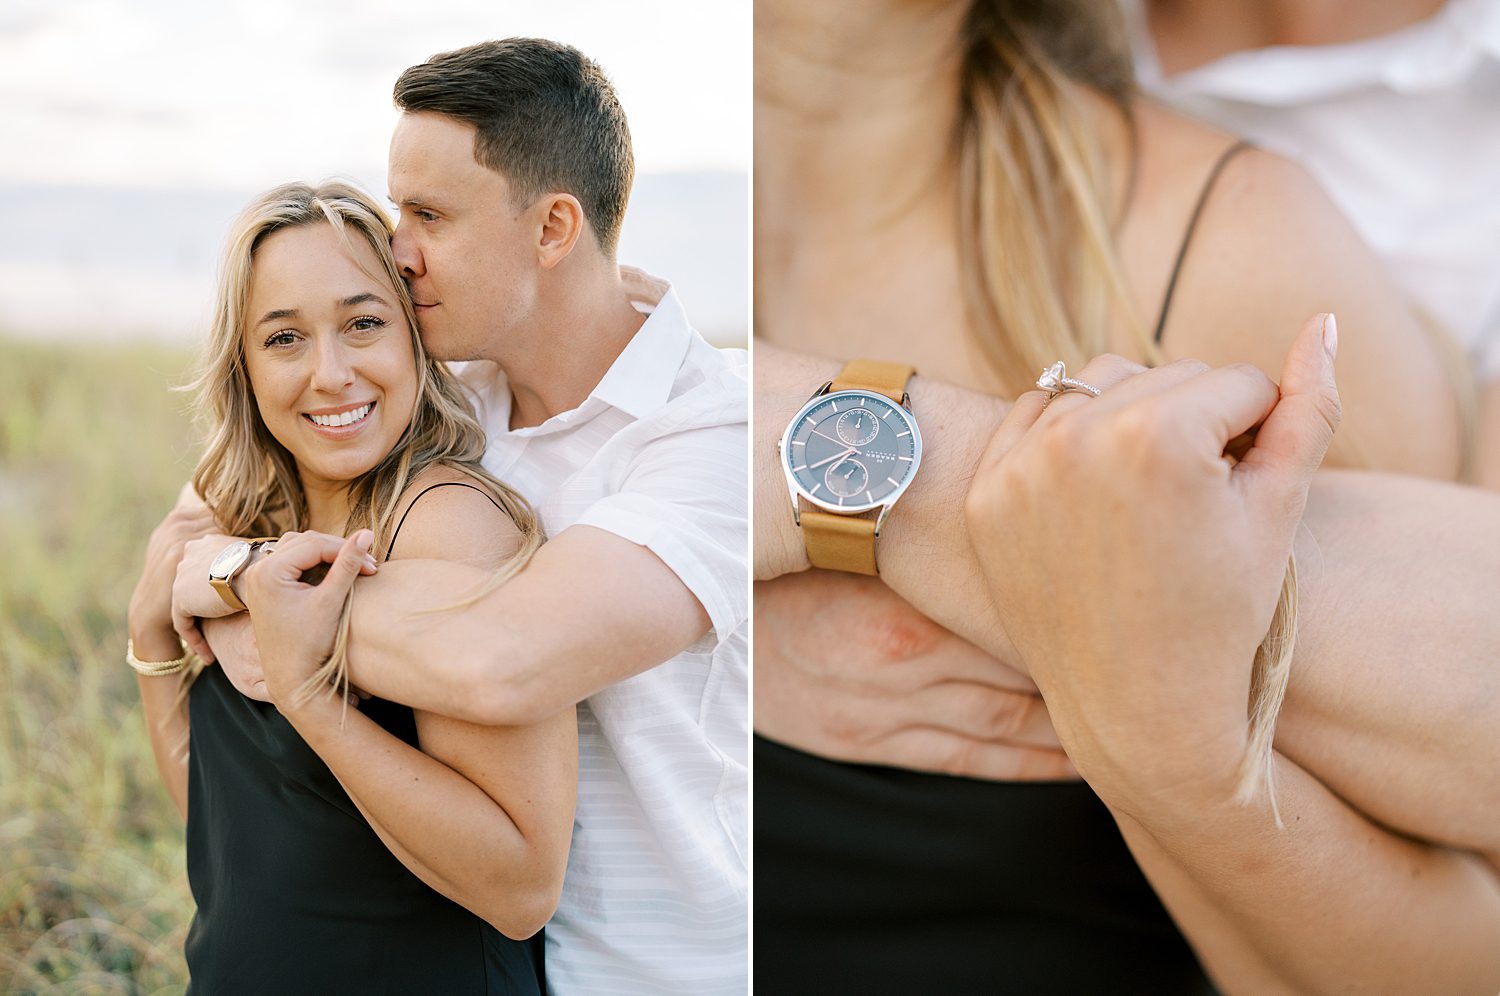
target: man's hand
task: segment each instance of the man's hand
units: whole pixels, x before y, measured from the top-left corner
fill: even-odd
[[[237,613],[233,615],[201,620],[201,626],[204,636],[214,650],[217,666],[223,671],[233,687],[248,698],[267,703],[271,702],[261,666],[252,623],[248,613]]]
[[[214,530],[214,520],[212,514],[190,485],[185,483],[173,508],[153,532],[147,546],[144,569],[131,598],[128,616],[130,634],[142,659],[170,660],[179,655],[174,651],[167,656],[161,656],[176,646],[172,622],[172,596],[177,569],[187,547],[197,538]]]
[[[375,566],[369,551],[374,534],[362,529],[346,539],[319,533],[288,533],[277,542],[275,552],[244,572],[243,591],[260,651],[267,693],[283,712],[295,707],[295,693],[332,654],[340,617],[355,579]],[[328,564],[327,574],[316,585],[305,582],[304,575]]]
[[[755,616],[755,725],[760,734],[799,749],[832,759],[999,780],[1050,780],[1078,777],[1059,745],[1041,698],[1029,679],[924,617],[877,579],[814,571],[757,584]]]
[[[1281,388],[1249,365],[1215,369],[1187,360],[1111,383],[1103,374],[1120,363],[1092,364],[1078,375],[1107,389],[1097,400],[1077,391],[1059,396],[1044,408],[1042,394],[1025,395],[1001,424],[972,481],[966,508],[970,533],[1002,623],[1046,700],[1061,739],[1080,771],[1110,803],[1128,811],[1153,791],[1196,785],[1216,792],[1232,781],[1244,754],[1251,661],[1272,617],[1310,481],[1340,420],[1333,374],[1334,323],[1319,315],[1305,327],[1287,358]],[[1225,449],[1259,425],[1253,444],[1237,462]]]

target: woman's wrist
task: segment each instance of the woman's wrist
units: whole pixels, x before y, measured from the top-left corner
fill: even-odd
[[[133,655],[141,661],[153,663],[170,661],[180,658],[184,653],[181,641],[169,621],[163,621],[152,625],[140,625],[132,624],[129,629],[129,636]]]

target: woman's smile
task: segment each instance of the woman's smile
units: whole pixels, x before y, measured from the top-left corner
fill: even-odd
[[[323,408],[302,413],[303,417],[318,435],[331,439],[345,439],[354,435],[369,424],[377,402],[371,400],[363,402],[331,408]]]

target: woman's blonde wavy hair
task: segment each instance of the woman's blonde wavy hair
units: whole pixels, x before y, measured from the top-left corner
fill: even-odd
[[[368,528],[374,533],[373,552],[388,548],[394,516],[408,487],[422,472],[438,464],[454,468],[478,481],[522,531],[520,550],[466,603],[481,597],[523,568],[545,538],[536,514],[522,496],[483,469],[480,463],[488,442],[459,384],[443,363],[429,358],[422,347],[412,302],[390,247],[392,224],[376,202],[359,188],[338,180],[320,184],[290,183],[272,189],[251,203],[233,224],[224,254],[211,329],[196,379],[190,385],[208,429],[208,444],[193,474],[193,484],[215,516],[218,528],[226,534],[272,536],[309,527],[305,494],[293,455],[273,437],[261,419],[247,369],[244,343],[249,317],[247,312],[256,251],[269,234],[315,224],[330,224],[354,260],[356,240],[363,240],[379,261],[380,272],[368,274],[395,290],[411,338],[417,388],[409,423],[389,454],[349,485],[350,512],[344,535]],[[343,609],[333,654],[299,693],[307,696],[321,689],[347,692],[347,651],[352,592]]]
[[[1034,373],[1060,358],[1075,369],[1109,349],[1110,323],[1124,317],[1128,334],[1146,362],[1154,365],[1165,358],[1133,305],[1115,245],[1115,229],[1129,202],[1134,176],[1124,186],[1125,196],[1111,195],[1110,174],[1099,136],[1096,115],[1078,98],[1078,84],[1105,96],[1115,106],[1134,141],[1135,75],[1119,6],[1090,0],[974,0],[965,24],[957,146],[962,275],[967,311],[997,376],[1011,396],[1033,388]],[[1277,823],[1272,745],[1276,721],[1289,680],[1297,623],[1296,562],[1290,559],[1274,616],[1254,662],[1247,710],[1249,742],[1239,773],[1239,799],[1249,804],[1266,791]]]

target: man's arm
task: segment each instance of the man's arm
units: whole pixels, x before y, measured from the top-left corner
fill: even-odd
[[[601,529],[576,525],[544,544],[526,568],[503,585],[474,601],[491,574],[457,562],[415,559],[388,562],[356,584],[349,645],[350,681],[359,690],[421,710],[485,725],[527,725],[538,722],[608,686],[672,658],[709,632],[710,619],[702,604],[671,569],[648,549]],[[204,620],[205,634],[218,659],[244,694],[268,701],[248,614]]]
[[[410,560],[388,563],[356,585],[350,642],[350,680],[363,691],[425,711],[487,725],[524,725],[544,719],[602,689],[671,658],[709,632],[709,614],[677,575],[649,549],[598,528],[574,525],[546,543],[522,572],[479,600],[464,604],[489,576],[481,570],[447,562]]]

